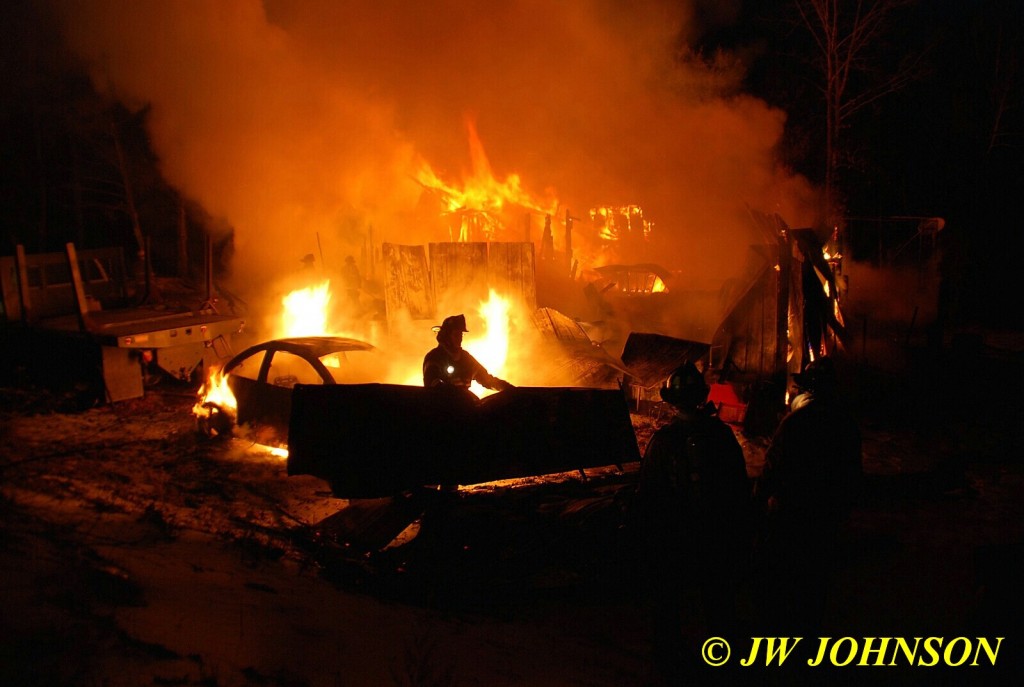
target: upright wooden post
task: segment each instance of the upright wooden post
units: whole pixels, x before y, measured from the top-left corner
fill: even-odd
[[[17,279],[19,294],[19,302],[21,310],[21,318],[24,323],[28,324],[34,321],[34,314],[31,303],[26,257],[23,244],[16,244],[15,258],[17,273]]]
[[[66,244],[66,250],[74,293],[76,298],[78,313],[78,320],[80,331],[87,331],[88,303],[87,301],[77,256],[77,252],[73,243],[70,242]]]
[[[569,208],[565,210],[565,243],[566,269],[567,273],[571,273],[572,261],[572,223],[574,218],[570,214]]]

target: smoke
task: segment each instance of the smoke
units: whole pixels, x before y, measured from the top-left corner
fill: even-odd
[[[736,91],[740,66],[726,55],[708,61],[689,54],[678,38],[696,32],[690,8],[680,2],[589,0],[568,3],[470,0],[339,2],[332,0],[153,0],[141,3],[112,0],[54,0],[70,49],[87,62],[97,86],[133,107],[149,106],[150,137],[167,181],[235,230],[234,276],[239,288],[252,289],[299,270],[301,256],[310,253],[339,268],[346,254],[357,254],[372,228],[374,240],[415,243],[442,239],[423,230],[414,215],[424,189],[412,177],[424,161],[445,181],[456,184],[471,170],[466,121],[473,121],[496,177],[518,172],[527,192],[556,195],[562,207],[580,218],[597,205],[639,204],[653,224],[659,262],[701,278],[734,276],[745,262],[747,245],[757,240],[744,216],[746,206],[782,214],[793,227],[809,224],[812,188],[777,164],[775,154],[786,115]],[[586,251],[585,237],[574,233],[574,244]]]

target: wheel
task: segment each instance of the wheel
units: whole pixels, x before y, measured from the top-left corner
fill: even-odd
[[[201,407],[202,412],[197,415],[197,429],[199,433],[209,438],[228,437],[232,435],[234,423],[232,416],[217,404],[210,402],[204,402]]]

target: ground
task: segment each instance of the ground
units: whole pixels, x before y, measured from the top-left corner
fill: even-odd
[[[346,538],[334,524],[377,512],[370,506],[337,499],[318,478],[287,475],[285,461],[240,439],[209,441],[194,432],[191,390],[171,384],[147,391],[143,399],[82,409],[69,397],[22,389],[1,390],[0,580],[0,683],[10,685],[647,685],[648,642],[629,559],[628,533],[617,527],[618,500],[628,491],[630,467],[583,481],[571,476],[557,488],[469,490],[428,508],[434,518],[381,552],[379,543]],[[888,425],[864,418],[866,490],[851,522],[828,614],[833,636],[1004,636],[998,667],[1018,666],[1021,652],[1019,579],[1024,528],[1024,480],[1018,428],[1003,435],[993,431],[1011,420],[971,413],[938,429]],[[842,684],[929,684],[937,673],[864,668],[838,675]],[[753,683],[790,684],[809,674],[750,669],[737,677]],[[999,670],[978,666],[969,673],[971,684],[1000,684]],[[764,442],[744,440],[751,475],[756,474]],[[635,417],[641,444],[653,427]]]

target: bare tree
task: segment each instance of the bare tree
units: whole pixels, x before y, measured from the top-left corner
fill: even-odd
[[[999,147],[1019,147],[1021,136],[1013,123],[1013,110],[1020,106],[1020,64],[1019,45],[1014,34],[1019,34],[1019,28],[1014,29],[1000,26],[995,28],[995,37],[990,40],[991,84],[989,99],[991,111],[991,122],[987,139],[986,153],[990,154]]]
[[[837,190],[837,172],[845,163],[843,155],[843,133],[856,113],[881,98],[901,89],[916,76],[924,53],[895,56],[887,48],[885,39],[893,26],[896,13],[916,0],[792,0],[802,25],[810,32],[818,51],[815,62],[822,78],[820,85],[826,110],[825,143],[825,214],[830,226],[834,226],[843,214],[843,203]]]

